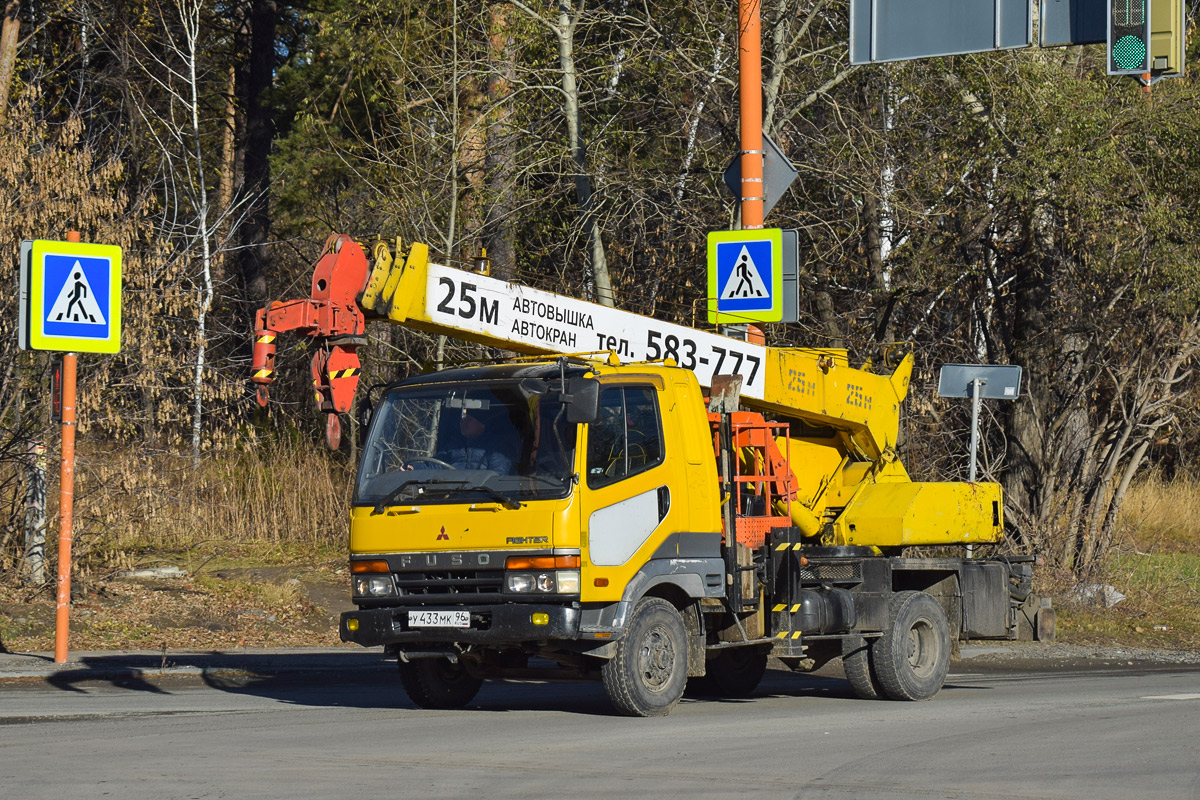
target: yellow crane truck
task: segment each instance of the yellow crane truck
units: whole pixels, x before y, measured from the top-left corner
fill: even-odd
[[[1054,611],[1031,591],[1033,557],[913,557],[905,548],[998,543],[1004,535],[1001,490],[997,484],[914,482],[895,454],[899,409],[911,379],[911,354],[881,369],[852,368],[843,350],[769,347],[664,322],[430,262],[426,245],[375,244],[371,258],[351,237],[334,236],[317,265],[308,299],[274,303],[258,312],[253,377],[265,406],[278,333],[289,329],[314,339],[313,387],[333,447],[341,435],[337,415],[352,410],[365,323],[375,318],[529,355],[436,371],[387,385],[371,403],[350,516],[350,562],[355,610],[341,615],[340,637],[398,658],[401,683],[415,704],[429,708],[462,708],[489,677],[598,677],[618,714],[664,716],[677,704],[690,680],[694,692],[742,697],[757,687],[771,655],[795,670],[814,669],[840,656],[853,691],[862,698],[924,700],[943,686],[954,640],[1051,637]]]

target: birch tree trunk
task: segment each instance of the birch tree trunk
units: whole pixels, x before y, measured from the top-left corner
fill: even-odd
[[[193,408],[191,448],[193,460],[198,462],[201,452],[204,390],[204,372],[206,365],[208,339],[207,318],[213,302],[212,239],[209,202],[206,182],[207,174],[200,124],[200,99],[197,66],[201,19],[201,0],[189,3],[181,0],[179,9],[185,40],[184,56],[187,71],[188,85],[188,108],[190,115],[195,180],[198,190],[198,202],[195,209],[198,240],[201,246],[201,284],[197,318],[196,345],[197,351],[193,382]]]

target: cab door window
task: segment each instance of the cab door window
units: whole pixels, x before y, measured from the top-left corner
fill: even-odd
[[[650,469],[663,462],[664,452],[662,432],[655,390],[649,387],[611,387],[601,393],[599,418],[588,427],[587,480],[589,488],[598,488]]]

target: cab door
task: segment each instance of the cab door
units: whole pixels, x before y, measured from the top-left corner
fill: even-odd
[[[601,390],[599,419],[587,426],[583,448],[584,469],[581,478],[582,542],[583,548],[582,601],[619,601],[626,584],[667,538],[679,528],[675,520],[687,519],[681,509],[674,509],[672,454],[667,452],[659,391],[656,385],[636,383],[619,385],[606,384]]]

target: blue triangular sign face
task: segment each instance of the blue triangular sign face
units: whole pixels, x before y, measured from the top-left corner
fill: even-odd
[[[769,292],[760,271],[754,262],[747,247],[743,245],[720,295],[720,300],[751,299],[769,297]]]
[[[47,322],[56,323],[72,323],[104,326],[107,323],[80,261],[76,260],[47,316]]]

